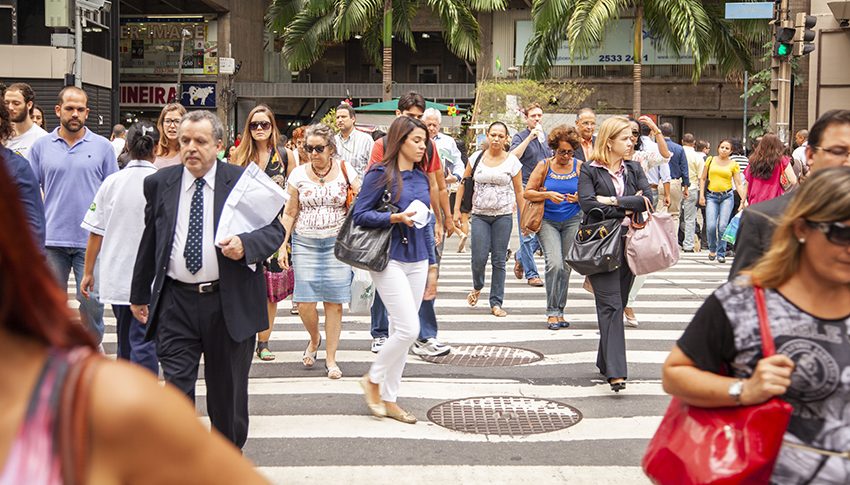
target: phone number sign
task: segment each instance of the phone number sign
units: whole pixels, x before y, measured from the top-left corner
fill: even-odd
[[[634,19],[620,19],[611,23],[601,43],[598,47],[583,55],[577,53],[575,57],[570,56],[568,44],[565,40],[559,48],[553,65],[630,65],[635,63],[634,56]],[[686,65],[693,64],[695,58],[688,52],[681,52],[677,55],[675,51],[664,44],[660,39],[656,39],[650,32],[643,30],[643,48],[641,64],[652,65]],[[521,20],[516,22],[515,35],[515,49],[516,57],[514,65],[523,65],[526,47],[533,34],[533,25],[531,20]]]

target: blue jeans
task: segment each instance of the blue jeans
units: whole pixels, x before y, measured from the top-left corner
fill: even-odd
[[[437,321],[435,311],[435,300],[423,300],[419,309],[420,330],[418,339],[424,341],[430,338],[436,338],[438,329]],[[378,291],[375,291],[375,295],[371,311],[371,334],[373,338],[385,337],[389,337],[389,328],[388,313]],[[426,228],[426,241],[428,244],[429,250],[434,257],[438,264],[441,259],[443,243],[434,247],[434,223],[432,218],[430,223]]]
[[[524,271],[524,275],[525,279],[529,279],[539,277],[539,275],[534,258],[534,254],[540,247],[538,239],[534,233],[524,237],[520,229],[519,237],[520,241],[520,246],[516,253],[516,257],[522,266]],[[520,215],[518,211],[517,216],[517,226],[520,227]]]
[[[545,283],[547,298],[547,306],[546,313],[547,317],[563,317],[567,299],[569,281],[572,269],[565,262],[565,257],[572,246],[581,220],[581,212],[571,218],[561,222],[554,222],[544,218],[537,234],[544,253],[545,261]]]
[[[489,302],[491,307],[503,306],[506,272],[506,253],[512,230],[513,224],[511,214],[497,216],[472,215],[470,225],[474,235],[471,239],[473,288],[479,292],[484,286],[486,265],[489,256],[492,267]],[[536,237],[533,244],[537,244]]]
[[[112,307],[117,323],[117,330],[118,344],[117,357],[139,365],[149,370],[158,376],[159,370],[155,341],[145,341],[146,327],[133,317],[129,305],[113,305]]]
[[[725,231],[734,207],[734,200],[732,191],[721,193],[707,191],[706,196],[706,225],[708,234],[708,244],[710,253],[716,253],[717,257],[725,257],[726,247],[726,242],[721,239]]]
[[[104,326],[103,317],[104,307],[99,301],[99,279],[95,277],[95,283],[89,300],[82,295],[80,285],[84,275],[85,248],[53,247],[46,247],[48,262],[61,289],[67,294],[69,274],[73,270],[76,283],[76,298],[80,305],[80,312],[82,320],[92,333],[98,344],[103,340]],[[93,273],[97,274],[97,265]]]

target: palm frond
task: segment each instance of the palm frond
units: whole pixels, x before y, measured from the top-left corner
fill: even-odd
[[[362,33],[361,44],[363,51],[366,56],[376,68],[380,70],[382,66],[383,32],[383,19],[379,18],[374,20],[370,26]]]
[[[305,8],[307,0],[273,0],[267,10],[265,18],[265,23],[269,30],[282,33],[299,12]]]
[[[524,74],[534,79],[542,79],[548,76],[550,68],[557,55],[558,50],[561,44],[566,37],[566,31],[563,27],[564,19],[569,18],[573,2],[569,0],[535,0],[532,5],[532,15],[534,30],[525,49],[523,64],[525,68]]]
[[[628,7],[631,2],[627,0],[577,0],[575,4],[566,29],[568,44],[571,56],[580,55],[585,55],[598,46],[603,40],[607,30],[613,22],[619,19],[620,13]]]
[[[703,68],[710,62],[713,51],[712,47],[718,34],[712,31],[711,22],[701,1],[693,0],[646,0],[645,9],[647,24],[653,32],[676,53],[688,52],[694,57],[694,79],[699,79]]]
[[[502,11],[506,9],[508,5],[508,0],[467,0],[467,4],[470,10],[477,12],[485,12]]]
[[[338,0],[335,10],[334,30],[336,35],[336,39],[341,42],[349,39],[353,34],[363,32],[369,25],[372,20],[383,15],[383,2],[380,0]]]
[[[284,41],[283,54],[292,70],[300,70],[308,67],[321,58],[325,51],[328,44],[336,39],[333,27],[334,21],[333,0],[311,0],[310,4],[298,14],[288,25],[284,33]]]
[[[417,49],[415,38],[412,28],[412,23],[422,5],[418,0],[394,0],[393,5],[393,31],[399,40],[414,51]]]
[[[427,4],[440,19],[443,29],[444,39],[449,50],[462,59],[470,61],[475,61],[480,50],[480,27],[474,14],[462,0],[427,0]]]

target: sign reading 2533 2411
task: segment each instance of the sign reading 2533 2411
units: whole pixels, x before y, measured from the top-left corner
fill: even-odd
[[[624,55],[602,54],[598,54],[598,63],[633,63],[634,59],[634,55]],[[644,62],[648,61],[648,55],[644,55],[643,60]]]

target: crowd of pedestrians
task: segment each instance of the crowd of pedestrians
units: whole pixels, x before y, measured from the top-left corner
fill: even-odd
[[[850,298],[848,185],[850,158],[850,113],[831,110],[798,137],[799,148],[791,153],[775,135],[765,134],[748,158],[738,140],[722,139],[715,152],[689,132],[674,142],[674,126],[645,117],[609,116],[597,125],[597,113],[585,107],[576,114],[575,126],[560,125],[544,131],[542,106],[533,103],[524,109],[525,128],[516,133],[503,121],[489,124],[484,145],[470,151],[442,130],[442,115],[413,91],[399,98],[396,116],[385,134],[358,130],[356,110],[345,102],[336,108],[335,127],[315,123],[283,137],[270,107],[258,104],[247,116],[237,142],[225,152],[226,130],[214,114],[166,104],[156,121],[113,126],[111,141],[87,129],[88,99],[82,88],[63,88],[55,108],[60,125],[47,133],[31,87],[18,83],[5,89],[0,129],[1,187],[16,187],[17,198],[2,198],[4,227],[30,234],[18,248],[7,231],[0,239],[3,303],[18,297],[25,306],[0,319],[0,355],[36,376],[42,366],[54,374],[88,360],[104,337],[104,304],[110,304],[117,323],[118,357],[149,371],[144,373],[122,363],[103,363],[96,379],[124,379],[150,394],[117,396],[130,404],[130,411],[107,411],[103,422],[136,417],[159,429],[159,438],[192,443],[203,440],[197,426],[174,421],[192,412],[174,390],[193,400],[202,356],[208,413],[213,427],[239,449],[248,439],[248,377],[252,359],[275,360],[270,341],[279,302],[289,297],[309,337],[300,360],[305,369],[315,367],[324,343],[326,378],[341,379],[345,363],[337,360],[345,307],[352,299],[353,268],[334,255],[345,224],[390,232],[385,266],[367,272],[376,291],[370,308],[373,364],[360,381],[370,414],[413,424],[418,418],[397,404],[408,352],[423,356],[446,356],[453,348],[438,339],[439,266],[446,238],[458,233],[460,252],[469,240],[472,281],[466,304],[477,307],[490,265],[489,313],[504,318],[511,303],[505,289],[512,234],[520,234],[513,264],[514,275],[532,287],[546,287],[545,326],[553,331],[570,327],[569,279],[577,277],[568,261],[583,228],[594,222],[618,229],[613,265],[587,275],[584,287],[593,293],[599,330],[597,367],[615,393],[625,390],[628,377],[625,328],[640,325],[632,306],[646,280],[627,261],[628,231],[650,212],[670,214],[683,252],[708,251],[707,259],[720,264],[734,253],[729,282],[707,299],[664,365],[664,388],[686,402],[705,407],[759,403],[787,391],[791,404],[802,407],[805,394],[790,376],[795,363],[782,355],[761,359],[753,347],[753,288],[766,289],[768,311],[799,324],[773,328],[777,343],[799,334],[802,323],[814,329],[837,325],[845,339],[823,350],[845,368]],[[269,221],[240,233],[219,234],[233,189],[248,176],[270,180],[276,203]],[[831,428],[845,433],[846,384],[819,405],[828,411],[818,423],[801,415],[788,430],[799,443],[827,448],[847,445]],[[792,478],[836,471],[789,449],[780,458],[775,476]],[[218,436],[201,447],[235,473],[252,474]],[[71,271],[77,284],[79,319],[68,316],[63,296]],[[105,476],[123,477],[121,460],[102,466]],[[94,434],[124,432],[136,424],[124,422],[114,428],[94,427]],[[175,413],[149,415],[154,396]],[[27,292],[44,292],[47,305],[28,304]],[[527,215],[539,209],[539,228],[529,229]],[[102,389],[91,396],[96,406],[107,407]],[[46,474],[61,457],[45,453]],[[816,303],[825,297],[838,303],[825,312]],[[727,248],[727,228],[734,217],[737,230]],[[173,387],[155,388],[159,371]],[[58,286],[46,282],[42,268],[50,268]],[[534,258],[539,251],[545,263],[542,279]],[[320,326],[319,302],[323,305],[324,335]],[[27,268],[17,262],[23,254],[30,261]],[[93,458],[107,452],[94,447]]]

